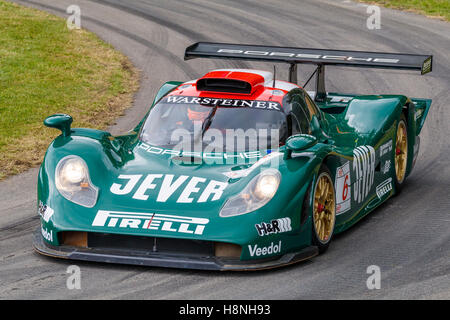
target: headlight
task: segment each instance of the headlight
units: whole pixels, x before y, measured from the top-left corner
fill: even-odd
[[[279,182],[279,175],[271,174],[265,174],[259,176],[255,187],[254,193],[257,198],[262,199],[271,199],[275,194],[278,188]]]
[[[78,184],[85,179],[87,174],[85,165],[84,164],[80,159],[71,159],[66,162],[64,166],[62,166],[61,172],[61,176],[69,183],[74,185]]]
[[[254,177],[241,193],[228,199],[221,210],[219,215],[222,217],[227,217],[245,214],[259,209],[270,201],[276,193],[280,183],[281,176],[278,170],[274,169],[267,169]]]
[[[83,159],[75,155],[71,155],[60,160],[56,168],[55,175],[55,183],[58,190],[63,197],[77,204],[87,207],[93,207],[96,203],[98,192],[98,188],[91,183],[87,166]]]

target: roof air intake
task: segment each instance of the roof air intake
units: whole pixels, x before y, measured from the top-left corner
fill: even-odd
[[[197,90],[203,91],[225,92],[230,93],[251,94],[252,90],[252,87],[250,83],[245,81],[240,80],[217,78],[202,78],[197,81]]]

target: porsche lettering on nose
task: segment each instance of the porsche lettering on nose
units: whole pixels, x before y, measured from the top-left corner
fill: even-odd
[[[215,201],[220,199],[228,183],[214,180],[209,180],[199,177],[191,177],[184,175],[176,177],[171,174],[149,174],[145,176],[139,174],[137,175],[119,175],[117,179],[124,180],[119,183],[116,182],[112,184],[110,190],[113,194],[122,195],[132,194],[133,199],[141,200],[156,199],[157,202],[165,202],[175,194],[177,190],[182,190],[176,201],[178,203],[190,203],[194,202],[201,203],[209,201]]]

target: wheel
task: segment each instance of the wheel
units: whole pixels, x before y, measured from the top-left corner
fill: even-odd
[[[407,125],[405,116],[402,112],[402,114],[399,121],[397,127],[395,142],[394,158],[395,170],[395,183],[397,194],[401,191],[403,185],[406,177],[406,169],[408,161],[408,146]]]
[[[327,250],[332,238],[334,230],[336,216],[335,195],[334,183],[333,183],[329,169],[324,164],[320,169],[316,183],[313,189],[313,201],[312,224],[312,243],[318,247],[320,254]]]

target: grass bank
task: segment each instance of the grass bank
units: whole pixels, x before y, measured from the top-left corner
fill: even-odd
[[[10,175],[19,173],[31,167],[39,165],[49,143],[59,132],[53,129],[45,128],[42,123],[44,118],[54,113],[67,113],[74,116],[74,126],[79,127],[105,128],[109,125],[131,105],[133,96],[138,87],[138,72],[126,57],[101,40],[95,35],[85,30],[69,30],[66,25],[66,20],[47,13],[0,0],[0,180]]]
[[[439,18],[443,20],[450,21],[450,0],[369,0],[367,1],[363,0],[359,1],[363,2],[380,5],[385,7],[403,10],[410,11],[422,14],[430,17]]]

